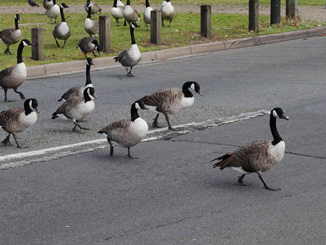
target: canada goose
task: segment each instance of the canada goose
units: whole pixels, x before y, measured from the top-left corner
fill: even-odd
[[[52,21],[53,17],[55,19],[54,24],[56,24],[56,20],[57,18],[60,14],[60,7],[56,4],[56,0],[51,0],[53,1],[53,5],[50,7],[46,9],[46,14],[50,20],[52,25]]]
[[[151,24],[151,12],[153,9],[154,8],[150,7],[149,0],[146,0],[146,7],[143,18],[145,24],[148,31],[148,24]]]
[[[95,107],[94,99],[96,98],[95,91],[93,87],[86,87],[84,90],[83,94],[83,98],[76,96],[70,98],[61,105],[52,115],[52,119],[54,119],[58,117],[63,115],[67,118],[73,121],[74,125],[73,131],[76,132],[76,127],[78,127],[82,129],[88,130],[88,128],[81,127],[78,123],[78,121],[80,121],[90,114],[94,109]]]
[[[279,118],[288,120],[288,117],[284,115],[283,109],[279,108],[275,108],[271,110],[270,117],[270,126],[271,132],[273,136],[273,141],[269,141],[265,140],[255,141],[247,145],[241,147],[232,152],[229,152],[222,156],[212,160],[211,162],[218,160],[218,162],[213,165],[214,168],[219,166],[221,170],[228,167],[242,174],[238,180],[238,184],[243,185],[249,185],[242,180],[246,175],[254,172],[257,173],[260,179],[263,183],[265,188],[269,190],[280,190],[273,188],[269,187],[263,179],[261,174],[271,168],[277,163],[281,161],[284,155],[285,149],[285,144],[283,140],[280,136],[277,130],[276,125],[276,118]]]
[[[131,109],[131,120],[125,119],[120,120],[113,123],[105,127],[98,132],[106,136],[108,141],[110,145],[110,155],[113,157],[114,145],[119,145],[123,147],[128,148],[128,153],[126,157],[133,159],[130,153],[130,147],[131,147],[139,143],[143,139],[147,136],[148,130],[148,126],[145,120],[139,117],[138,112],[139,109],[146,109],[145,105],[141,101],[137,101],[132,104]]]
[[[97,3],[93,2],[89,1],[91,0],[87,0],[84,6],[85,11],[88,13],[88,8],[91,7],[91,14],[95,15],[94,16],[94,18],[96,14],[101,13],[101,9],[102,10],[100,6]]]
[[[66,22],[64,15],[63,9],[66,8],[70,8],[64,3],[63,3],[60,5],[61,21],[62,19],[61,23],[56,25],[53,31],[53,35],[55,39],[57,46],[60,47],[58,42],[57,39],[62,40],[64,40],[64,43],[62,48],[64,48],[65,45],[67,40],[70,36],[70,28]]]
[[[46,9],[48,9],[53,6],[53,0],[43,0],[43,7]]]
[[[8,101],[7,96],[7,91],[8,89],[12,89],[17,93],[20,95],[21,99],[25,99],[24,94],[16,90],[25,80],[27,75],[26,68],[26,67],[23,61],[22,56],[23,48],[26,46],[31,45],[35,46],[36,44],[33,43],[26,39],[23,39],[20,43],[18,47],[17,54],[17,64],[15,67],[11,67],[3,69],[0,73],[0,85],[4,90],[5,97],[5,101]]]
[[[34,125],[37,120],[37,113],[38,101],[35,99],[27,99],[24,103],[24,108],[20,107],[15,107],[11,109],[4,111],[0,112],[0,126],[9,134],[2,142],[2,144],[7,146],[11,145],[10,140],[10,135],[12,134],[16,143],[18,148],[22,148],[17,141],[16,134],[22,132],[28,128]]]
[[[152,111],[162,113],[165,117],[168,124],[168,129],[175,130],[171,125],[169,121],[169,115],[174,114],[180,111],[181,109],[192,106],[194,102],[194,98],[192,93],[191,93],[190,89],[194,90],[198,94],[202,95],[200,91],[200,86],[197,82],[193,81],[188,81],[183,84],[182,90],[175,88],[169,88],[157,91],[153,93],[142,98],[141,101],[143,101],[146,107],[147,107]],[[158,123],[159,114],[158,113],[153,122],[152,126],[157,128],[162,127]]]
[[[166,19],[170,21],[169,24],[169,28],[170,26],[172,21],[176,14],[176,12],[170,1],[171,0],[166,0],[166,3],[164,5],[163,4],[161,8],[162,14],[162,26],[164,26],[164,19]]]
[[[110,11],[112,16],[113,17],[115,18],[117,25],[118,27],[119,25],[119,19],[123,18],[123,14],[124,8],[123,6],[118,6],[117,4],[117,0],[114,0],[114,3]]]
[[[90,69],[91,65],[94,65],[92,58],[87,58],[86,61],[86,81],[85,86],[78,86],[70,88],[69,90],[64,93],[58,101],[65,101],[72,97],[76,96],[82,98],[83,98],[84,90],[87,87],[93,87],[93,86],[90,75]]]
[[[130,26],[131,44],[131,48],[123,51],[116,57],[114,57],[114,61],[122,63],[120,64],[125,67],[127,72],[127,76],[132,77],[133,77],[133,74],[131,72],[132,68],[139,63],[139,62],[141,58],[141,54],[135,40],[134,33],[134,28],[139,27],[136,23],[132,23]],[[130,67],[129,73],[128,71],[128,67]]]
[[[132,23],[137,23],[140,17],[140,16],[137,11],[138,10],[136,10],[130,6],[130,0],[127,0],[127,2],[123,12],[123,15],[125,19],[125,21],[129,23],[129,25]],[[125,23],[124,25],[126,25]]]
[[[19,29],[18,22],[20,20],[20,16],[21,15],[17,14],[15,16],[15,28],[8,28],[1,31],[0,32],[0,39],[5,45],[6,43],[7,48],[4,53],[7,54],[12,55],[9,49],[10,44],[14,44],[20,41],[21,37],[21,30]]]
[[[90,36],[95,35],[95,38],[99,32],[99,22],[91,19],[91,7],[89,7],[89,9],[87,17],[85,20],[84,24],[84,28],[85,30]]]
[[[28,0],[29,5],[33,7],[35,7],[33,6],[39,7],[39,6],[36,2],[32,0]]]
[[[100,53],[100,49],[98,41],[93,37],[85,37],[81,39],[77,46],[77,47],[80,51],[84,53],[84,54],[87,59],[87,53],[91,53],[90,52],[96,57],[95,52],[96,50],[99,55]]]

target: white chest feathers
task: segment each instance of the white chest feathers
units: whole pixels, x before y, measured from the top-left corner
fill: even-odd
[[[137,118],[136,120],[131,123],[131,128],[130,128],[133,133],[138,136],[140,140],[143,139],[147,136],[148,130],[148,125],[146,121],[141,118]]]
[[[130,60],[136,63],[138,63],[139,62],[141,58],[141,54],[137,45],[138,44],[132,44],[130,50],[129,48],[128,53]]]
[[[274,145],[271,144],[269,150],[269,151],[271,155],[275,160],[276,162],[280,162],[283,159],[285,151],[285,143],[284,141],[280,141],[278,144]]]
[[[68,34],[70,30],[70,29],[67,23],[66,22],[62,22],[59,26],[58,30],[59,34],[64,36]]]
[[[27,75],[27,71],[26,66],[23,62],[19,63],[14,68],[11,75],[11,79],[17,81],[22,82],[26,79]]]
[[[18,126],[20,130],[16,130],[19,131],[23,131],[28,128],[34,125],[37,120],[37,114],[36,112],[32,112],[27,115],[26,115],[24,111],[20,116],[19,121],[20,122]]]
[[[60,12],[60,9],[58,5],[54,5],[46,11],[47,16],[51,18],[55,18],[59,16]]]
[[[84,24],[84,28],[87,30],[92,29],[94,25],[94,21],[89,18],[86,18]]]

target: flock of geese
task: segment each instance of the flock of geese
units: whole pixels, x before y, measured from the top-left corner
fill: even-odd
[[[177,113],[182,109],[192,106],[194,101],[193,91],[202,96],[200,85],[194,81],[188,81],[183,84],[182,89],[174,88],[162,89],[137,100],[131,105],[130,112],[131,118],[116,121],[102,128],[98,132],[106,137],[110,147],[110,155],[113,156],[114,146],[121,146],[129,149],[126,158],[132,158],[130,148],[143,140],[147,135],[149,128],[147,122],[139,116],[138,110],[151,110],[157,114],[151,126],[156,127],[161,127],[158,123],[159,114],[164,114],[169,130],[176,130],[171,126],[169,115]],[[283,159],[285,148],[285,144],[278,132],[276,125],[276,118],[289,120],[283,110],[279,107],[271,109],[269,123],[273,141],[261,140],[253,142],[212,160],[214,168],[219,167],[220,169],[229,168],[241,174],[237,183],[241,185],[249,185],[242,180],[247,174],[257,173],[265,188],[274,191],[280,189],[269,187],[262,177],[262,173],[268,170]],[[86,56],[87,51],[83,51],[86,57],[86,81],[85,85],[71,88],[62,95],[58,101],[64,101],[52,115],[52,119],[63,116],[71,120],[74,124],[73,131],[88,130],[79,123],[94,111],[96,94],[91,78],[90,71],[92,65],[94,65],[92,58]],[[23,108],[16,107],[0,112],[0,127],[9,134],[1,143],[6,146],[11,145],[10,137],[12,134],[18,148],[22,148],[16,139],[16,134],[22,132],[35,124],[37,120],[38,104],[37,99],[26,99]],[[132,14],[124,20],[129,23],[132,42],[131,48],[122,52],[114,59],[122,64],[126,68],[128,76],[132,76],[131,71],[133,66],[139,62],[141,55],[139,51],[133,34],[134,28],[138,27],[137,23],[139,16],[130,6],[130,0],[127,0],[127,6],[122,6],[120,0],[115,0],[110,14],[116,13],[118,8]],[[12,89],[20,95],[21,99],[25,99],[23,93],[16,90],[26,78],[26,67],[22,59],[22,54],[24,47],[35,44],[26,39],[22,39],[18,47],[17,54],[17,66],[4,69],[0,73],[0,86],[4,89],[5,101],[8,101],[7,90]],[[97,40],[90,35],[78,44],[80,50],[93,50],[91,52],[99,52]],[[85,6],[89,19],[93,15],[101,12],[101,8],[88,0]],[[1,40],[7,45],[6,54],[10,54],[9,47],[10,43],[3,36],[3,30],[0,34]],[[65,4],[61,4],[59,9],[63,24],[64,20],[63,8],[65,8]],[[18,25],[19,15],[16,15],[15,20],[16,27],[15,31],[19,30]],[[55,4],[55,0],[44,0],[43,6],[51,1]],[[115,17],[118,25],[121,17],[121,12],[119,17]],[[132,56],[134,60],[130,63],[128,56]],[[146,0],[146,8],[150,7],[148,1]],[[162,6],[170,5],[168,0]],[[51,18],[57,18],[53,15],[47,15]],[[93,47],[85,46],[85,42]]]

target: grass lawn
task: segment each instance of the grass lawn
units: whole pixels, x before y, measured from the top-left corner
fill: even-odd
[[[44,29],[44,47],[45,61],[35,61],[31,60],[31,47],[24,48],[23,57],[24,61],[27,66],[84,59],[84,55],[76,48],[80,39],[88,35],[84,30],[83,25],[85,18],[85,13],[66,13],[66,20],[71,29],[71,36],[68,40],[64,49],[57,47],[54,39],[52,33],[54,26],[49,24],[49,19],[43,14],[21,14],[20,28],[22,32],[23,38],[31,39],[31,28],[38,26]],[[204,43],[210,41],[200,36],[200,14],[194,13],[178,13],[170,28],[166,27],[162,28],[162,45],[157,46],[149,42],[150,38],[150,32],[146,30],[142,18],[138,23],[142,26],[136,29],[135,34],[136,40],[141,52],[150,51],[193,44]],[[248,31],[248,15],[212,14],[212,41],[224,40],[237,38],[250,37],[258,34]],[[270,21],[269,16],[260,15],[260,35],[284,32],[295,30],[312,28],[326,24],[311,20],[298,20],[292,23],[288,23],[284,18],[279,26],[269,26]],[[109,54],[101,54],[101,57],[111,56],[115,56],[125,49],[129,48],[131,43],[129,31],[129,28],[121,25],[117,27],[113,18],[111,18],[111,44],[112,52]],[[10,49],[13,54],[12,57],[3,53],[6,48],[4,44],[0,42],[0,70],[12,66],[16,65],[16,56],[18,44],[11,45]],[[6,15],[2,14],[0,17],[1,25],[0,30],[5,28],[14,27],[14,15]],[[62,45],[63,41],[58,41]]]

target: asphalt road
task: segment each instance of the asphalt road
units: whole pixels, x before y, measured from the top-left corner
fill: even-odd
[[[85,74],[81,74],[27,81],[20,89],[29,97],[36,97],[40,103],[40,119],[34,127],[19,136],[20,141],[30,147],[22,151],[12,147],[0,147],[0,174],[1,184],[0,213],[1,243],[6,244],[324,244],[326,238],[325,227],[326,210],[325,201],[325,154],[324,120],[326,113],[324,90],[325,82],[325,37],[310,39],[189,57],[142,65],[134,68],[134,78],[125,77],[125,70],[121,67],[92,72],[92,79],[98,95],[95,111],[84,124],[90,127],[90,131],[76,134],[71,131],[73,123],[59,119],[51,120],[51,115],[58,105],[56,101],[67,88],[85,82]],[[180,135],[170,134],[165,130],[151,132],[151,139],[132,148],[132,154],[138,156],[139,160],[125,160],[126,150],[117,147],[114,157],[109,157],[108,145],[95,131],[118,118],[129,117],[129,105],[138,98],[157,89],[173,86],[180,87],[186,80],[194,80],[200,83],[204,97],[196,96],[195,105],[172,118],[171,123],[185,129]],[[239,146],[257,139],[270,139],[268,116],[263,113],[276,106],[283,107],[290,121],[278,121],[278,128],[287,145],[286,153],[282,162],[263,175],[267,183],[282,190],[274,192],[263,189],[259,179],[254,173],[245,179],[253,184],[247,187],[236,186],[237,172],[213,169],[210,160]],[[9,103],[0,102],[1,109],[22,104],[22,100]],[[140,114],[150,123],[154,115],[144,111]],[[8,93],[11,99],[15,98],[15,93]],[[159,122],[166,124],[162,117]],[[6,137],[2,131],[0,137]]]

